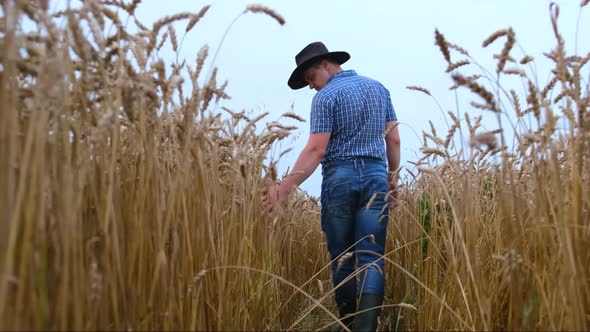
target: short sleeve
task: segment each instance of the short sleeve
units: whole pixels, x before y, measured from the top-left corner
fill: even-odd
[[[332,132],[333,126],[334,102],[327,96],[319,93],[314,96],[312,103],[310,121],[311,128],[311,133],[325,133]]]
[[[393,106],[391,100],[390,94],[388,90],[386,88],[386,94],[387,98],[386,105],[386,122],[395,121],[397,121],[397,117]]]

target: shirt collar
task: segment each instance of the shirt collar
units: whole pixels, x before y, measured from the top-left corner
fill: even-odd
[[[330,83],[333,79],[342,77],[346,77],[353,76],[357,75],[355,71],[353,70],[343,70],[331,76],[327,83]]]

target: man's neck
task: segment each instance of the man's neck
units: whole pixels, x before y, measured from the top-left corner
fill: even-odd
[[[338,73],[343,71],[343,69],[338,65],[334,65],[336,66],[330,66],[328,69],[328,73],[329,73],[331,77]]]

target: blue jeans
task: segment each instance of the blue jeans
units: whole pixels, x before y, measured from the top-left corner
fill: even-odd
[[[331,268],[336,301],[339,306],[356,302],[357,295],[368,293],[383,296],[384,288],[384,261],[380,258],[384,253],[387,226],[388,222],[387,194],[388,190],[386,163],[380,160],[370,159],[357,159],[346,161],[338,161],[323,165],[322,172],[323,178],[321,196],[321,225],[326,237],[328,250],[333,261]],[[359,275],[359,281],[354,277],[342,285],[338,285],[355,271],[355,257],[360,268],[370,264],[367,269]],[[354,252],[354,256],[347,260],[338,268],[338,257],[347,252]],[[353,247],[353,243],[365,238]],[[374,235],[374,241],[368,235]]]

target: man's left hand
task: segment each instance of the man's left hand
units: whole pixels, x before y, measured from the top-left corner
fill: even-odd
[[[271,211],[275,206],[283,204],[287,200],[288,192],[279,184],[275,184],[264,188],[260,190],[262,197],[262,203],[265,208]]]

